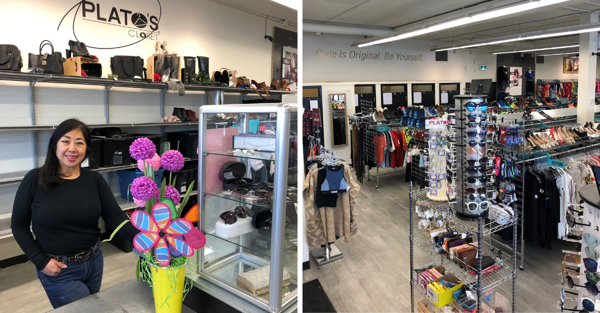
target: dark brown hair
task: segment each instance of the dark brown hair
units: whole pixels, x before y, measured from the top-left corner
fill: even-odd
[[[78,128],[82,132],[86,145],[86,154],[84,160],[91,154],[90,144],[91,146],[91,140],[89,128],[82,122],[75,118],[71,118],[62,122],[55,130],[50,139],[48,146],[47,157],[45,163],[41,168],[39,176],[39,185],[44,190],[49,190],[50,187],[55,184],[60,184],[63,182],[60,178],[60,166],[59,161],[56,155],[57,145],[60,139],[67,133]]]

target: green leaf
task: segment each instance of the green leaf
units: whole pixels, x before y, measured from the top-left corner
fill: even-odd
[[[160,195],[159,202],[162,202],[164,198],[165,189],[166,185],[166,177],[164,177],[161,184],[161,188],[160,191],[161,189]]]
[[[182,213],[183,209],[187,203],[188,200],[191,192],[193,188],[195,181],[192,181],[188,187],[188,188],[183,200],[180,204],[179,211],[178,210],[177,215],[179,218]]]
[[[107,242],[112,240],[115,235],[126,223],[130,221],[129,219],[124,221],[112,232],[111,236],[107,239],[102,241],[103,242]]]
[[[139,283],[140,277],[140,259],[138,256],[136,263],[136,279]]]
[[[175,204],[173,200],[168,198],[166,198],[161,201],[161,202],[165,204],[170,208],[171,214],[171,219],[174,220],[177,218],[178,218]]]
[[[171,186],[175,188],[176,178],[177,180],[177,176],[176,174],[175,178],[174,178],[172,183]]]

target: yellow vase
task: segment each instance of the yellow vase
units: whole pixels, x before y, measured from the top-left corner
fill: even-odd
[[[156,313],[179,313],[182,311],[183,291],[184,291],[186,263],[176,268],[168,268],[158,267],[151,264],[152,268],[151,268],[153,283],[153,291]],[[173,284],[173,278],[169,277],[175,277],[175,284]]]

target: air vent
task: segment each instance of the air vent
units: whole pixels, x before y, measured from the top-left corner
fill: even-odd
[[[361,1],[362,0],[323,0],[326,2],[332,2],[346,4],[350,5],[355,4]]]

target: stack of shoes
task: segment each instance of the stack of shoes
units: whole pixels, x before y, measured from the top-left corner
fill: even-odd
[[[173,115],[177,117],[180,121],[185,122],[189,122],[198,121],[198,119],[196,116],[195,112],[191,110],[187,110],[184,108],[179,108],[175,107],[173,110]]]
[[[181,122],[181,121],[178,117],[174,116],[166,116],[168,117],[163,117],[161,120],[161,122]]]

